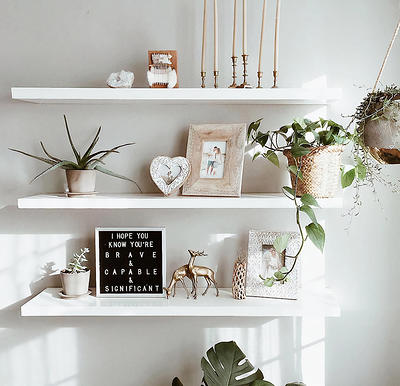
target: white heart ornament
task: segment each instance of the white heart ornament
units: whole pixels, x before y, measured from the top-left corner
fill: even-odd
[[[165,196],[169,196],[178,190],[185,182],[189,176],[191,171],[191,166],[188,160],[184,157],[176,157],[172,158],[165,156],[159,156],[154,158],[150,166],[150,175],[157,187],[162,191]]]

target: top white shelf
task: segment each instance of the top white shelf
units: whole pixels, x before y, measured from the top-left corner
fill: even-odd
[[[11,91],[13,99],[33,103],[74,103],[97,104],[120,103],[140,103],[179,104],[202,103],[225,104],[313,104],[318,105],[330,103],[341,98],[342,90],[337,88],[285,88],[239,89],[221,88],[217,89],[209,88],[188,88],[166,89],[137,88],[123,89],[99,88],[36,88],[14,87]]]

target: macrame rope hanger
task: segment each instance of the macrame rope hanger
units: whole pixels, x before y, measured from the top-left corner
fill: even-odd
[[[397,36],[400,29],[400,20],[399,20],[397,25],[390,43],[385,56],[379,72],[375,83],[372,91],[373,93],[375,92],[380,79],[385,66],[389,56],[395,40]]]

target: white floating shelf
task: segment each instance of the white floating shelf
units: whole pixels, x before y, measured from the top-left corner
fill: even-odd
[[[96,104],[149,102],[165,104],[187,104],[200,102],[218,104],[327,104],[341,98],[342,90],[337,88],[288,88],[238,89],[222,88],[218,89],[210,88],[203,89],[199,88],[158,89],[144,88],[119,89],[103,88],[36,88],[14,87],[11,91],[12,99],[35,103],[77,103]]]
[[[205,197],[183,196],[163,197],[165,196],[154,194],[100,194],[92,196],[78,197],[68,197],[64,194],[42,194],[18,199],[18,208],[25,209],[197,209],[270,209],[294,208],[293,202],[280,193],[250,193],[244,194],[240,197]],[[317,200],[322,208],[341,208],[343,205],[343,200],[340,196],[335,198]]]
[[[48,288],[20,307],[22,316],[153,316],[175,316],[232,317],[309,316],[336,317],[340,316],[340,308],[334,295],[327,289],[320,291],[303,291],[298,300],[289,300],[258,298],[249,298],[239,301],[232,298],[231,289],[221,289],[219,298],[215,296],[215,292],[210,289],[208,294],[204,297],[200,296],[197,300],[192,299],[186,299],[185,293],[182,288],[177,290],[177,297],[168,299],[162,298],[97,298],[91,295],[78,299],[61,299],[58,294],[60,288]]]

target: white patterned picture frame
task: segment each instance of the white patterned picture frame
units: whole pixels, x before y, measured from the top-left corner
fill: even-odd
[[[259,275],[264,273],[262,271],[263,257],[263,245],[273,245],[276,238],[285,234],[290,234],[285,256],[285,265],[289,270],[294,263],[294,259],[286,256],[294,256],[298,251],[301,245],[301,238],[299,233],[291,232],[277,232],[250,230],[249,233],[247,270],[246,281],[246,296],[253,297],[263,297],[283,299],[288,299],[297,300],[301,281],[300,262],[298,260],[295,267],[288,277],[286,283],[276,283],[271,287],[265,286]]]

